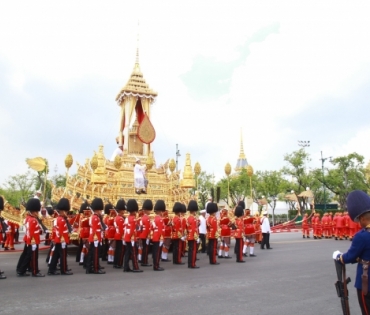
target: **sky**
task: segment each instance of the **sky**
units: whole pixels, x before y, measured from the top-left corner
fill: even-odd
[[[128,80],[134,66],[137,45],[139,49],[140,66],[146,82],[159,94],[151,110],[151,120],[158,134],[152,146],[157,164],[163,163],[169,158],[175,158],[177,143],[180,151],[179,168],[183,169],[186,153],[191,153],[192,164],[199,162],[203,170],[220,178],[224,176],[224,167],[228,162],[235,166],[239,154],[241,133],[248,162],[256,170],[277,170],[285,165],[284,155],[299,149],[298,140],[311,141],[307,149],[311,157],[308,168],[321,167],[320,155],[336,157],[356,152],[364,156],[367,164],[370,158],[370,126],[369,122],[370,94],[370,1],[252,1],[248,0],[234,1],[180,1],[172,0],[150,1],[0,1],[0,185],[10,176],[28,171],[25,159],[40,156],[48,159],[53,173],[65,173],[64,158],[69,153],[81,164],[103,145],[105,154],[108,159],[115,148],[115,138],[118,132],[119,110],[115,97]],[[70,173],[77,171],[75,162]]]

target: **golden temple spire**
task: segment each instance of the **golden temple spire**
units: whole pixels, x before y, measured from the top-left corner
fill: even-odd
[[[136,56],[135,67],[139,67],[139,32],[140,34],[139,29],[139,21],[138,19],[138,24],[137,39],[137,47]]]
[[[240,143],[240,150],[239,159],[246,159],[245,153],[244,152],[243,143],[242,128],[241,128]]]

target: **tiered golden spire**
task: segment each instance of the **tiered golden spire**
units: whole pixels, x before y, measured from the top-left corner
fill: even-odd
[[[248,164],[245,153],[244,152],[243,143],[242,130],[241,128],[241,132],[240,139],[241,139],[240,146],[240,152],[235,169],[235,171],[240,171],[242,169],[247,167],[248,165]]]
[[[245,152],[244,154],[243,141],[242,130],[241,128],[241,133],[240,140],[241,138],[240,146],[240,150],[239,159],[246,159]]]

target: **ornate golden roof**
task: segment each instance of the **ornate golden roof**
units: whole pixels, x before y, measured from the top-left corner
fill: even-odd
[[[140,69],[139,60],[139,53],[137,48],[136,60],[134,68],[128,81],[125,86],[121,89],[116,98],[116,102],[120,102],[123,97],[127,95],[131,95],[150,98],[154,98],[157,96],[157,92],[153,91],[146,82]]]
[[[237,163],[235,169],[235,171],[240,171],[242,169],[247,167],[248,165],[248,163],[244,152],[243,143],[242,132],[241,130],[241,135],[240,150],[239,159],[238,157]]]

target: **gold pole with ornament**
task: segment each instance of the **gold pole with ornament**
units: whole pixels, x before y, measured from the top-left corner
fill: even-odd
[[[198,182],[198,178],[201,172],[201,167],[199,163],[197,161],[194,166],[194,172],[196,175],[197,184],[196,188],[197,186],[197,190],[198,192],[198,187],[199,183]]]
[[[152,168],[154,163],[153,157],[152,156],[153,152],[150,152],[146,161],[146,168],[148,173],[147,174],[148,178],[147,179],[149,184],[149,172]],[[146,190],[148,190],[148,187],[146,187]]]
[[[230,198],[231,200],[230,196],[230,192],[229,177],[231,173],[231,167],[230,163],[227,163],[225,166],[224,170],[227,177],[228,185],[228,202],[227,202],[229,206]]]
[[[251,213],[253,213],[253,196],[252,183],[253,169],[251,165],[248,165],[246,169],[247,173],[248,177],[249,175],[250,181],[250,192],[252,201],[251,206]]]

